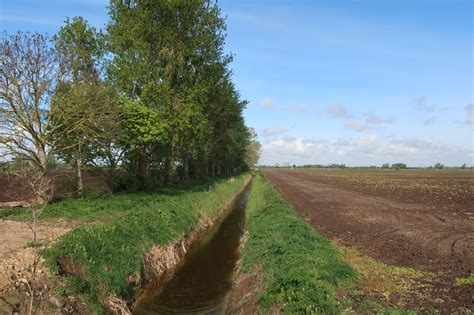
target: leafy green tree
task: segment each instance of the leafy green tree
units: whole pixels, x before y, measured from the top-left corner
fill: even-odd
[[[83,197],[83,189],[82,170],[85,163],[94,160],[93,153],[98,151],[93,148],[101,142],[97,139],[109,139],[108,132],[112,129],[111,125],[116,119],[116,114],[114,107],[117,97],[110,85],[101,81],[101,70],[104,53],[104,45],[103,36],[92,27],[88,25],[87,21],[80,17],[75,17],[71,20],[66,18],[65,24],[54,37],[55,49],[58,56],[60,73],[53,103],[52,112],[56,126],[60,126],[56,130],[60,156],[65,160],[74,163],[77,171],[77,191],[79,196]]]
[[[152,141],[138,142],[131,146],[135,152],[137,171],[140,181],[144,182],[150,172],[148,165],[160,166],[165,182],[169,182],[179,168],[183,177],[207,175],[211,164],[214,175],[216,167],[227,171],[243,165],[246,141],[246,130],[242,116],[242,110],[244,106],[229,79],[230,73],[226,67],[232,57],[224,54],[225,23],[215,2],[203,0],[189,1],[160,1],[156,0],[128,1],[111,0],[110,8],[111,21],[108,26],[108,39],[113,58],[109,68],[110,76],[127,97],[140,102],[143,106],[156,113],[155,123],[164,131]]]
[[[257,138],[257,134],[255,130],[253,128],[249,128],[249,138],[248,143],[246,147],[246,151],[245,162],[248,167],[251,167],[258,163],[260,156],[261,145]],[[297,166],[293,165],[293,169]]]
[[[59,58],[60,74],[60,82],[75,84],[86,81],[99,81],[102,66],[102,62],[105,51],[105,43],[103,35],[93,27],[89,25],[85,19],[76,16],[72,19],[66,18],[65,23],[53,38],[55,49]]]
[[[391,167],[397,170],[404,169],[408,168],[406,167],[408,166],[404,163],[393,163]]]

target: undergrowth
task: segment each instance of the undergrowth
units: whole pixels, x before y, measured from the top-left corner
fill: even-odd
[[[134,194],[123,194],[113,197],[82,200],[68,200],[53,204],[45,210],[45,216],[74,218],[103,221],[97,224],[81,227],[64,235],[49,249],[43,253],[51,270],[59,272],[58,261],[65,261],[73,264],[77,274],[66,276],[70,290],[82,296],[95,314],[104,309],[96,301],[104,301],[109,294],[115,294],[119,297],[128,300],[134,295],[133,287],[126,282],[129,276],[144,274],[142,257],[153,245],[163,245],[180,236],[189,233],[196,225],[199,219],[216,213],[229,198],[241,187],[249,175],[241,175],[232,180],[223,179],[196,185],[166,190],[151,194],[142,193]]]
[[[247,209],[247,220],[248,238],[242,250],[241,272],[246,273],[255,272],[254,268],[260,265],[265,289],[261,294],[259,301],[262,311],[271,307],[281,308],[286,313],[340,313],[342,304],[336,299],[336,288],[348,285],[356,279],[356,272],[346,263],[338,250],[329,240],[319,235],[306,223],[302,219],[298,218],[289,204],[282,199],[262,174],[258,173],[253,182]]]
[[[231,177],[226,176],[221,178],[198,181],[194,181],[188,184],[184,184],[161,188],[154,191],[136,192],[122,192],[108,196],[107,195],[89,196],[82,198],[73,199],[67,198],[56,200],[47,205],[41,215],[40,219],[60,218],[88,223],[102,222],[106,222],[115,217],[120,216],[128,212],[132,212],[139,208],[144,208],[172,200],[185,194],[189,196],[190,193],[199,193],[208,190],[211,185],[215,185],[219,183],[224,182]],[[26,208],[4,208],[0,210],[0,218],[6,219],[23,220],[31,220],[31,212]]]

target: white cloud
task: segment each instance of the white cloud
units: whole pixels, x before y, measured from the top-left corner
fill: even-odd
[[[351,129],[355,131],[361,132],[367,129],[367,126],[360,123],[355,120],[348,120],[347,122],[346,120],[345,126],[346,128]]]
[[[424,124],[425,126],[432,125],[436,123],[436,117],[428,117],[430,118],[425,119]]]
[[[375,112],[369,112],[365,114],[364,114],[367,126],[379,126],[389,124],[393,122],[393,120],[388,118],[384,118],[376,115]]]
[[[382,145],[380,140],[374,135],[367,135],[365,136],[361,136],[357,138],[355,150],[359,152],[364,152],[370,154],[379,153],[378,151],[381,147]]]
[[[347,118],[351,117],[347,109],[344,105],[338,104],[335,104],[327,106],[326,111],[331,117],[336,118]]]
[[[393,139],[381,138],[374,135],[364,135],[356,138],[342,138],[332,141],[317,139],[286,137],[276,138],[262,143],[262,152],[261,163],[269,165],[286,163],[293,164],[321,164],[342,163],[348,165],[380,165],[388,163],[404,162],[411,166],[427,166],[439,162],[448,165],[461,165],[472,160],[472,151],[467,148],[451,146],[440,143],[432,139],[424,138]]]
[[[326,107],[326,111],[329,116],[340,119],[345,119],[344,127],[359,132],[374,128],[381,127],[393,123],[393,120],[388,118],[384,118],[376,115],[375,111],[370,111],[361,115],[354,115],[350,113],[346,106],[339,104],[334,104]],[[358,118],[354,116],[360,116]]]
[[[359,132],[364,131],[369,129],[378,128],[385,126],[385,125],[393,123],[393,120],[388,118],[384,118],[376,115],[373,111],[364,114],[364,120],[360,122],[355,119],[352,119],[346,120],[345,125],[346,128],[354,130]]]
[[[275,127],[266,128],[261,131],[261,134],[266,137],[272,137],[287,132],[287,129],[282,127],[274,126]]]
[[[350,139],[348,139],[338,138],[334,143],[335,146],[339,147],[345,147],[354,145],[353,141]]]
[[[465,111],[466,117],[465,123],[470,124],[474,124],[474,104],[472,103],[470,104],[469,104],[465,107]]]
[[[426,98],[421,96],[416,98],[415,98],[413,106],[414,109],[420,111],[428,113],[431,113],[435,111],[436,110],[436,106],[434,105],[428,105],[426,102]]]
[[[420,96],[414,99],[413,109],[426,113],[432,113],[445,110],[447,108],[432,104],[428,104],[428,103],[425,97],[421,96]]]
[[[295,102],[291,102],[289,105],[291,109],[295,111],[300,113],[304,113],[308,111],[310,108],[310,106],[304,104],[300,104]]]
[[[276,107],[277,106],[276,102],[272,99],[267,97],[262,100],[262,107],[265,109],[272,109]]]
[[[391,139],[389,146],[396,149],[402,151],[397,151],[393,153],[404,153],[403,149],[404,150],[410,153],[429,152],[433,152],[445,149],[441,144],[431,139]]]

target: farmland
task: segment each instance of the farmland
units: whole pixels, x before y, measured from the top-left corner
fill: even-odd
[[[299,215],[315,228],[317,232],[333,240],[340,246],[355,248],[364,256],[389,265],[412,268],[416,271],[426,272],[425,276],[417,279],[417,295],[397,296],[386,293],[378,299],[388,303],[403,303],[403,307],[422,307],[446,310],[472,309],[473,286],[467,281],[474,271],[474,174],[470,171],[448,171],[410,170],[406,171],[358,170],[285,170],[269,169],[264,172],[283,197],[292,204]]]

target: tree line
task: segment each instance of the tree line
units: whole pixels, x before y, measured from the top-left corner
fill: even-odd
[[[254,130],[245,125],[243,111],[248,103],[241,98],[232,80],[232,72],[229,67],[233,56],[224,52],[226,24],[216,3],[210,0],[174,1],[144,0],[111,0],[109,6],[109,22],[104,30],[97,30],[81,17],[69,18],[52,38],[40,33],[3,33],[0,45],[0,148],[3,155],[21,162],[30,171],[28,178],[40,198],[44,199],[51,186],[50,174],[52,161],[56,159],[74,165],[77,172],[77,188],[79,196],[83,194],[82,181],[83,167],[94,165],[104,168],[110,189],[124,186],[144,189],[157,185],[242,171],[258,162],[260,146]]]

